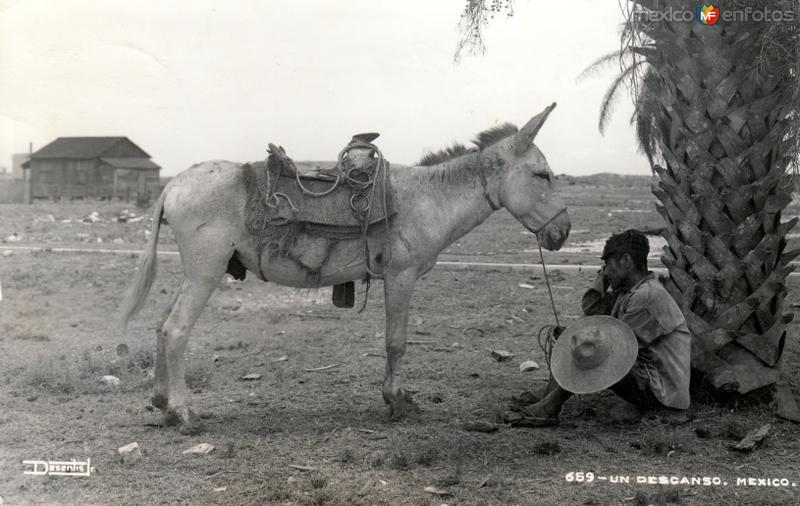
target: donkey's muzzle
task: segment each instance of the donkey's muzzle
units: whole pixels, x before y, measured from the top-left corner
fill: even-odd
[[[552,251],[560,249],[568,237],[571,227],[571,222],[567,210],[563,209],[556,217],[551,220],[537,233],[537,237],[542,247],[548,250]]]

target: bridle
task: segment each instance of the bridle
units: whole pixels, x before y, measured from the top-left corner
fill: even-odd
[[[490,193],[488,187],[488,179],[484,171],[483,165],[480,158],[478,160],[478,170],[483,190],[483,195],[493,212],[503,208],[502,204],[495,202]],[[556,213],[541,226],[536,230],[532,232],[538,236],[539,232],[548,226],[553,221],[561,215],[567,212],[567,208],[565,207]]]
[[[531,231],[536,235],[538,240],[538,236],[539,232],[545,228],[553,221],[561,215],[567,212],[567,208],[565,207],[555,214],[547,221],[540,227],[537,230]]]
[[[492,198],[488,188],[488,179],[486,176],[480,157],[478,159],[478,170],[483,190],[484,197],[489,204],[492,211],[496,211],[502,208],[501,204],[495,202]]]
[[[482,165],[479,162],[479,174],[483,190],[483,195],[493,212],[502,208],[503,206],[493,200],[488,188],[488,180],[484,172]],[[556,213],[537,229],[532,232],[538,236],[539,232],[548,226],[553,221],[563,214],[567,212],[567,208],[565,206]]]
[[[541,246],[540,232],[561,215],[567,212],[567,208],[565,206],[556,213],[540,227],[533,232],[537,240],[543,271],[553,312],[556,324],[556,328],[560,326],[557,312],[547,271]],[[488,182],[483,170],[482,166],[479,165],[479,172],[484,192],[484,196],[493,211],[499,210],[502,206],[493,201],[488,190]],[[545,353],[549,367],[549,360],[550,354],[547,350]],[[540,346],[543,346],[541,339],[542,332],[540,329]],[[552,326],[549,326],[551,331],[553,330]],[[552,340],[549,347],[552,348]],[[542,347],[543,351],[546,349]]]

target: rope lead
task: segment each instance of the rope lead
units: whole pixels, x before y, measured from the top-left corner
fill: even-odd
[[[539,251],[545,279],[548,290],[549,297],[551,302],[553,312],[556,324],[556,326],[560,326],[556,308],[548,275],[539,238],[539,234],[540,233],[536,232],[537,244]]]

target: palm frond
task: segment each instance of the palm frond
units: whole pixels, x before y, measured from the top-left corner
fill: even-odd
[[[598,58],[581,71],[581,73],[576,77],[576,81],[581,81],[587,78],[592,77],[604,69],[614,64],[623,68],[627,66],[625,62],[626,57],[631,57],[632,48],[626,48],[624,49],[612,51]]]
[[[646,63],[642,61],[638,61],[633,63],[624,69],[614,80],[607,90],[603,98],[601,103],[598,127],[601,134],[604,132],[611,115],[619,93],[623,89],[626,82],[637,70],[640,66]]]

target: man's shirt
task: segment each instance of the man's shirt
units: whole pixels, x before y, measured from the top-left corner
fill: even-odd
[[[668,407],[679,409],[687,409],[690,403],[689,390],[691,351],[691,336],[680,308],[651,271],[644,278],[629,290],[609,293],[604,290],[602,276],[598,276],[594,283],[585,293],[582,300],[582,310],[588,315],[606,314],[622,320],[635,332],[639,346],[637,362],[647,373],[652,392],[661,403]]]

